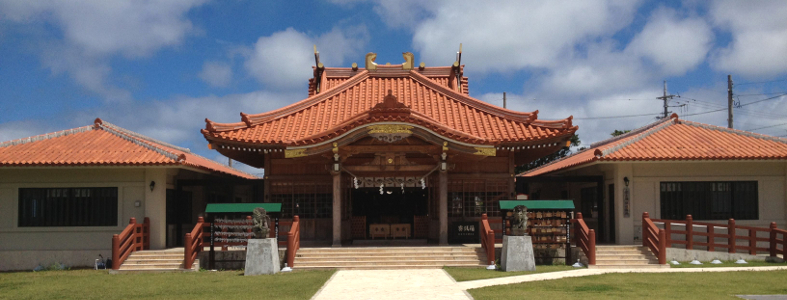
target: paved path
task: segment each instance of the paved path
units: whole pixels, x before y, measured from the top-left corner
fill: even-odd
[[[504,277],[460,282],[456,282],[443,269],[409,270],[339,270],[332,277],[312,299],[318,300],[327,299],[473,299],[464,291],[471,289],[489,286],[587,276],[614,273],[684,273],[707,272],[758,271],[787,270],[785,266],[776,267],[731,267],[709,268],[674,268],[652,269],[582,269],[566,271]]]
[[[376,299],[460,299],[464,300],[472,299],[443,269],[424,269],[421,270],[338,270],[325,285],[312,299],[318,300],[339,299]]]

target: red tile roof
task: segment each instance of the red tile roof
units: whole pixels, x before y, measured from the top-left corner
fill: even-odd
[[[627,161],[677,161],[700,160],[760,160],[787,159],[787,139],[764,135],[678,119],[677,113],[672,116],[620,136],[594,144],[590,148],[543,166],[523,173],[518,176],[530,177],[551,173],[594,162]]]
[[[153,139],[116,126],[96,118],[94,125],[86,126],[43,135],[26,138],[0,143],[0,167],[15,166],[111,166],[160,165],[187,166],[248,179],[256,179],[257,177],[229,167],[195,154],[186,149]]]
[[[487,145],[515,144],[573,135],[578,127],[572,125],[571,117],[556,121],[537,120],[537,112],[525,113],[504,109],[470,97],[464,91],[467,83],[462,83],[459,88],[452,88],[448,80],[450,67],[417,70],[402,70],[400,66],[378,66],[377,71],[342,69],[327,69],[326,74],[344,74],[341,80],[324,77],[322,91],[301,101],[277,110],[259,114],[241,114],[243,122],[224,124],[206,120],[206,129],[201,131],[210,142],[229,142],[244,144],[268,144],[284,146],[308,145],[323,142],[364,124],[387,121],[403,122],[421,125],[449,138],[474,144]],[[390,90],[397,101],[409,107],[405,114],[375,114],[371,108],[383,101]]]

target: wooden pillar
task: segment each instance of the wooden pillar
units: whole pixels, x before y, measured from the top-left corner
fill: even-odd
[[[341,181],[341,172],[332,172],[333,178],[333,242],[332,247],[341,247],[341,221],[342,205],[341,188],[342,190]]]
[[[448,216],[447,199],[448,195],[447,186],[447,171],[440,171],[439,174],[439,245],[448,245],[448,222],[447,220]]]

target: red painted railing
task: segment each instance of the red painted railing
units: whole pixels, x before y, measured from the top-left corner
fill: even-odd
[[[300,247],[300,235],[299,216],[293,216],[293,221],[290,230],[287,235],[288,236],[286,253],[287,261],[289,267],[294,267],[294,259],[297,251]]]
[[[487,215],[488,214],[482,214],[481,221],[481,228],[482,246],[487,254],[487,260],[490,264],[495,264],[495,236],[494,232],[491,228]]]
[[[572,221],[574,224],[574,230],[575,240],[576,246],[582,249],[583,253],[587,256],[589,265],[596,265],[596,235],[594,229],[589,229],[583,218],[582,213],[577,213],[576,218]]]
[[[185,233],[184,246],[184,269],[190,269],[196,259],[197,255],[203,250],[203,240],[204,226],[205,222],[203,217],[199,217],[198,221],[193,230],[189,233]]]
[[[684,245],[685,249],[691,250],[697,247],[704,247],[709,251],[715,251],[719,248],[723,249],[730,253],[736,253],[741,252],[753,255],[760,253],[768,253],[772,256],[785,253],[785,236],[787,230],[778,229],[775,222],[771,223],[769,228],[765,228],[736,225],[735,219],[729,219],[727,224],[721,224],[706,222],[695,222],[691,215],[687,215],[685,220],[674,220],[652,219],[652,223],[663,224],[665,233],[665,247],[672,247],[672,245]],[[673,235],[682,235],[684,239],[674,239]],[[705,228],[705,231],[698,231],[694,228]],[[717,228],[723,229],[716,233]],[[743,231],[743,234],[738,234],[738,231]],[[763,245],[768,242],[768,248]]]
[[[770,234],[770,256],[776,257],[778,253],[781,253],[783,259],[787,259],[787,230],[777,228],[774,221],[770,226],[771,231]],[[779,244],[781,247],[781,249],[778,249]],[[781,235],[781,239],[778,238],[779,235]]]
[[[642,234],[643,246],[648,247],[658,259],[658,264],[666,264],[666,253],[667,239],[666,231],[657,227],[650,218],[648,212],[644,212],[642,218]]]
[[[132,252],[149,249],[150,245],[150,220],[146,217],[141,224],[137,223],[135,218],[130,218],[129,224],[127,226],[120,234],[114,234],[112,238],[112,269],[118,270],[123,262],[125,261]]]

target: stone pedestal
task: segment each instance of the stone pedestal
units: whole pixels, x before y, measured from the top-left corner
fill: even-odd
[[[249,239],[248,242],[246,255],[245,270],[244,275],[249,276],[254,275],[271,274],[278,273],[280,269],[279,251],[278,250],[277,239],[273,238],[268,238],[266,239]]]
[[[536,270],[532,240],[530,236],[506,236],[503,237],[503,244],[501,258],[501,266],[502,270],[507,272],[512,271],[534,271]]]

